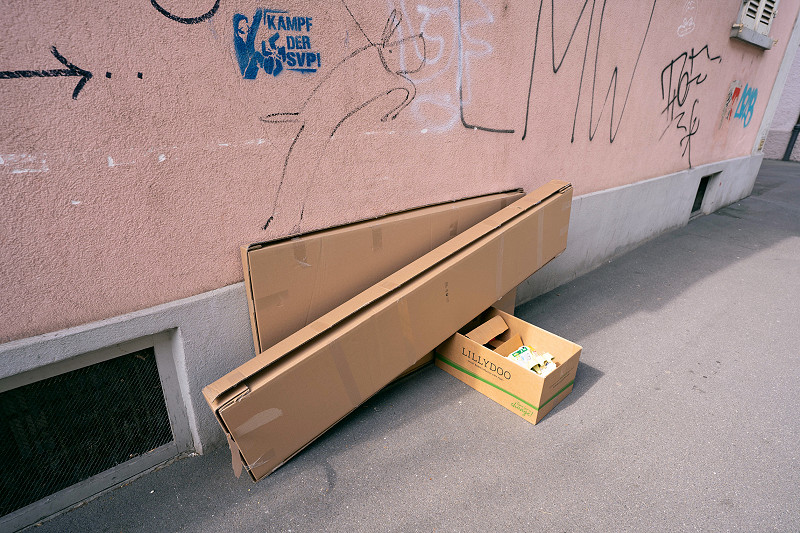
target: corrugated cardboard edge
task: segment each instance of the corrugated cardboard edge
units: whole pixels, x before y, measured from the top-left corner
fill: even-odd
[[[470,243],[480,238],[550,198],[571,188],[571,183],[559,180],[554,180],[547,183],[469,229],[361,293],[251,360],[202,389],[204,396],[209,404],[215,411],[232,398],[243,393],[246,388],[242,382],[260,372],[279,359],[290,354],[354,313],[374,302],[423,274]]]
[[[235,477],[240,478],[244,465],[243,459],[240,451],[237,445],[229,433],[225,432],[229,448],[231,452],[232,456],[232,466],[234,471]]]
[[[343,229],[365,223],[374,222],[384,218],[407,214],[426,209],[438,207],[445,207],[456,204],[460,202],[476,200],[493,196],[517,193],[522,193],[524,189],[518,188],[512,188],[502,191],[492,192],[486,194],[462,198],[445,202],[426,204],[401,211],[390,211],[373,217],[356,220],[345,224],[320,229],[306,233],[283,236],[273,240],[254,243],[243,247],[250,251],[263,247],[279,243],[322,234]]]
[[[260,343],[258,335],[258,330],[256,320],[255,305],[252,290],[249,257],[250,246],[241,246],[240,250],[243,268],[244,282],[246,293],[246,297],[249,311],[249,315],[254,344],[254,347],[258,347]]]

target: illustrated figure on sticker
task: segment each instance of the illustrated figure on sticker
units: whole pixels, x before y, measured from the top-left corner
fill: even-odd
[[[278,76],[284,68],[281,59],[281,51],[285,56],[285,48],[276,46],[280,35],[277,31],[269,37],[268,41],[261,41],[260,50],[256,49],[255,42],[264,14],[263,10],[257,9],[250,24],[248,18],[241,14],[235,14],[233,18],[234,36],[234,47],[241,75],[248,80],[254,80],[262,68],[267,75]]]
[[[393,10],[387,20],[379,41],[373,41],[361,30],[368,43],[349,54],[324,75],[297,111],[273,113],[264,116],[260,119],[267,124],[292,123],[299,126],[286,156],[279,184],[264,229],[272,225],[279,232],[298,233],[303,216],[306,201],[319,160],[331,139],[343,123],[359,113],[370,113],[379,117],[381,122],[393,120],[409,105],[416,95],[416,87],[409,75],[419,72],[425,64],[425,39],[421,33],[404,38],[398,34],[402,16],[397,10]],[[288,189],[301,197],[300,205],[289,201]],[[411,67],[405,65],[407,56],[415,55]],[[346,8],[360,30],[360,25],[345,3]]]
[[[258,8],[250,21],[244,14],[235,14],[232,20],[234,32],[234,48],[240,72],[244,79],[255,80],[262,69],[269,76],[276,77],[285,71],[293,71],[303,74],[316,73],[321,65],[321,54],[312,50],[311,39],[309,33],[313,25],[312,16],[291,16],[288,11],[262,8]],[[259,30],[263,34],[259,40]]]

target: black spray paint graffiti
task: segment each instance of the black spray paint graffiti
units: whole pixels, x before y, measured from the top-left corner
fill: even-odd
[[[600,78],[602,74],[599,65],[606,49],[602,44],[602,36],[619,28],[606,22],[606,10],[607,0],[584,0],[573,23],[566,27],[571,29],[567,43],[561,51],[556,44],[556,29],[563,25],[557,13],[570,10],[553,0],[549,2],[549,20],[544,8],[546,4],[545,0],[540,0],[536,16],[532,58],[530,63],[529,84],[524,110],[524,126],[521,139],[526,139],[529,127],[536,113],[533,103],[534,80],[537,72],[537,57],[540,53],[540,29],[543,40],[549,24],[552,67],[554,73],[558,73],[564,64],[567,55],[574,42],[585,40],[579,80],[576,90],[571,142],[574,142],[579,120],[582,97],[589,87],[591,91],[587,118],[589,123],[588,139],[592,142],[610,103],[609,142],[613,143],[619,130],[636,72],[651,25],[657,1],[653,0],[646,22],[637,27],[631,24],[629,35],[641,36],[641,42],[630,70],[630,75],[621,104],[617,93],[621,65],[615,65],[611,71],[605,95],[597,93],[602,90]],[[515,133],[515,129],[508,127],[487,127],[467,117],[465,92],[468,81],[465,59],[469,53],[464,42],[478,42],[486,49],[492,46],[469,37],[467,25],[462,19],[462,0],[456,0],[456,31],[458,70],[457,85],[459,119],[464,128],[497,133]],[[485,18],[481,20],[472,19],[468,25],[473,26],[477,23],[491,23],[493,18],[486,7],[477,0],[473,0],[485,13]],[[423,26],[433,14],[447,13],[446,9],[424,8]],[[581,24],[585,25],[585,30],[579,31]],[[593,30],[597,35],[593,41]],[[440,41],[444,38],[433,39]],[[588,78],[591,74],[590,84]]]
[[[620,128],[637,70],[654,16],[657,0],[631,8],[607,10],[608,0],[585,0],[579,3],[569,0],[540,0],[533,20],[513,20],[516,25],[529,27],[533,47],[529,73],[525,67],[529,86],[525,101],[518,107],[509,101],[508,107],[524,112],[524,124],[521,134],[524,141],[537,115],[551,110],[536,108],[535,81],[541,78],[542,58],[551,55],[553,73],[557,74],[566,63],[575,67],[580,60],[580,76],[576,76],[574,96],[575,106],[571,139],[573,143],[584,114],[588,120],[588,140],[592,142],[603,119],[609,120],[609,142],[613,143]],[[482,0],[453,0],[453,9],[444,2],[435,2],[433,6],[416,4],[416,11],[422,19],[416,27],[410,20],[406,22],[409,31],[424,33],[432,44],[431,67],[436,71],[417,81],[420,86],[449,72],[451,65],[457,64],[455,110],[448,95],[423,93],[412,108],[422,121],[430,119],[419,108],[423,104],[443,113],[435,114],[433,120],[440,122],[435,127],[442,132],[460,121],[463,128],[510,135],[519,131],[508,124],[487,124],[492,119],[485,110],[496,104],[490,101],[487,107],[471,100],[470,83],[490,84],[480,69],[470,67],[470,59],[488,57],[493,50],[492,43],[486,40],[488,26],[496,20]],[[626,38],[640,44],[633,54],[624,54],[616,64],[606,68],[607,59],[622,55],[607,42],[614,41],[624,26]],[[454,26],[452,39],[454,50],[449,47],[448,21]],[[566,44],[557,43],[556,33],[569,35]],[[470,117],[470,109],[483,111],[484,118]],[[618,17],[627,11],[623,22],[610,17],[612,12]],[[403,12],[408,12],[404,0],[398,0]],[[573,60],[565,59],[571,48],[573,52]],[[552,54],[546,54],[548,43]]]
[[[479,125],[466,120],[464,110],[464,65],[465,55],[463,41],[465,30],[462,18],[462,9],[461,0],[457,0],[457,26],[458,30],[457,37],[458,59],[458,87],[459,109],[459,117],[463,128],[498,133],[508,133],[513,134],[515,130],[511,129],[496,128]]]
[[[152,6],[160,13],[171,20],[185,24],[196,24],[209,19],[214,16],[220,6],[220,0],[217,0],[211,9],[202,15],[194,17],[183,17],[177,16],[168,11],[158,4],[156,0],[151,0]]]
[[[418,72],[425,64],[424,54],[425,42],[422,33],[401,39],[396,34],[402,18],[396,10],[392,11],[386,22],[380,41],[372,42],[343,0],[345,7],[368,42],[343,59],[324,75],[297,111],[285,113],[273,113],[260,118],[265,123],[292,123],[300,125],[286,156],[277,192],[272,204],[270,215],[263,228],[279,221],[282,229],[297,231],[302,220],[305,200],[301,202],[299,214],[290,213],[284,186],[287,182],[307,196],[315,171],[314,161],[318,161],[331,139],[344,122],[365,109],[373,109],[382,104],[383,108],[379,113],[381,122],[393,120],[406,108],[416,95],[416,88],[409,75]],[[400,67],[402,60],[401,47],[414,44],[423,50],[422,59],[414,68]],[[361,84],[353,87],[353,80],[362,80]],[[343,87],[353,88],[342,94]]]
[[[624,99],[615,124],[615,109],[617,101],[617,84],[619,72],[619,65],[614,66],[607,90],[595,122],[595,99],[598,70],[598,62],[601,55],[600,46],[607,0],[604,0],[600,9],[596,42],[594,46],[594,61],[591,86],[591,99],[589,109],[589,125],[588,140],[593,141],[610,96],[611,102],[609,133],[609,142],[613,143],[620,127],[638,65],[649,31],[656,5],[656,0],[654,0],[635,62],[633,66]],[[578,27],[585,14],[589,0],[585,0],[560,59],[556,62],[555,27],[555,1],[551,0],[551,25],[552,67],[554,73],[558,73],[573,41]],[[589,54],[591,33],[595,15],[596,0],[593,0],[589,15],[589,19],[580,78],[578,85],[571,140],[574,142],[581,97]],[[542,13],[543,0],[540,4],[534,40],[534,50],[531,64],[530,79],[525,115],[525,123],[522,139],[526,138],[531,111],[531,100]]]
[[[661,112],[667,118],[668,123],[661,135],[660,140],[673,125],[682,133],[679,144],[683,149],[681,157],[686,156],[691,169],[691,139],[697,133],[700,124],[699,117],[694,116],[695,106],[699,101],[696,97],[691,105],[688,122],[684,122],[686,115],[685,105],[688,100],[691,87],[701,85],[707,78],[707,74],[703,72],[702,67],[694,65],[696,60],[721,63],[721,56],[711,57],[707,44],[696,53],[693,47],[690,52],[685,52],[670,62],[661,72],[661,91],[665,106]]]
[[[81,77],[74,89],[71,98],[76,99],[84,86],[92,76],[91,72],[80,68],[67,61],[58,51],[54,45],[50,51],[56,59],[67,68],[63,69],[37,70],[28,70],[0,71],[0,79],[5,79],[57,77]]]
[[[56,59],[67,68],[60,69],[34,70],[18,70],[0,71],[0,79],[40,78],[57,77],[76,77],[80,78],[72,93],[72,98],[76,99],[85,85],[93,76],[90,71],[82,69],[71,63],[59,53],[56,47],[52,45],[51,52]],[[212,8],[200,16],[187,18],[174,15],[158,4],[156,0],[151,0],[152,6],[159,12],[166,17],[177,22],[185,24],[196,24],[211,19],[220,7],[220,0],[216,0]],[[137,72],[137,79],[143,79],[142,72]],[[113,75],[106,71],[105,77],[110,79]]]

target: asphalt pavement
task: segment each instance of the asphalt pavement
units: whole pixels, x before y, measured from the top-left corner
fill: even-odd
[[[578,279],[517,308],[516,315],[584,347],[573,392],[535,427],[431,365],[377,395],[281,468],[258,483],[233,476],[228,448],[182,459],[31,529],[38,533],[76,531],[216,532],[285,531],[371,532],[376,531],[800,531],[800,172],[800,164],[765,160],[751,196],[649,242]]]

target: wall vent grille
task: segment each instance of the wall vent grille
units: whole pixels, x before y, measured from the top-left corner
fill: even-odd
[[[13,512],[63,489],[173,441],[171,426],[159,375],[154,348],[150,347],[0,393],[0,516]]]

